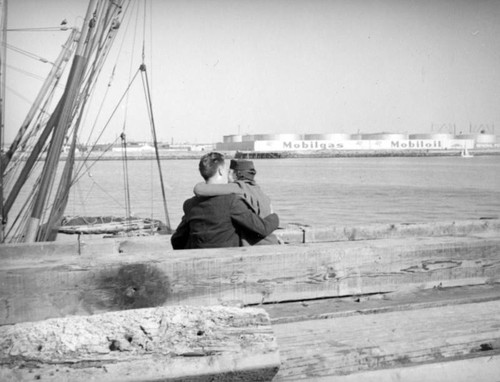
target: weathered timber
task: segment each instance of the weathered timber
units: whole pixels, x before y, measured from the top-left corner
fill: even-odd
[[[279,369],[280,363],[278,350],[267,313],[258,308],[210,307],[203,308],[179,306],[176,307],[141,309],[90,316],[78,316],[46,320],[34,323],[23,323],[0,327],[0,381],[22,381],[31,380],[54,381],[203,381],[270,381]]]
[[[395,291],[404,288],[426,288],[481,284],[500,280],[500,238],[462,237],[440,237],[436,238],[414,238],[272,246],[215,249],[206,250],[125,252],[111,255],[90,253],[78,256],[61,254],[42,255],[34,252],[23,256],[0,256],[0,324],[39,320],[53,317],[100,313],[108,311],[167,305],[214,305],[238,300],[243,304],[256,304],[264,302],[292,301]]]
[[[356,373],[386,369],[416,366],[434,362],[443,364],[448,361],[463,360],[476,357],[489,358],[494,362],[498,362],[500,353],[500,300],[470,304],[454,305],[432,308],[316,320],[279,324],[273,326],[280,349],[282,365],[274,381],[311,380],[335,380],[334,376],[340,377],[351,374],[351,381],[356,380]]]
[[[352,226],[325,226],[301,227],[304,232],[304,243],[341,241],[370,240],[389,238],[420,237],[463,236],[486,233],[490,232],[500,235],[500,220],[496,219],[486,219],[482,220],[470,220],[446,222],[422,223],[375,224]]]
[[[341,376],[329,376],[321,378],[309,379],[315,382],[379,382],[383,381],[400,382],[472,382],[496,382],[500,381],[500,355],[490,355],[488,356],[461,359],[445,362],[420,364],[417,366],[405,366],[397,368],[385,369],[362,372]]]
[[[288,323],[318,319],[324,319],[346,317],[357,315],[377,314],[390,312],[405,311],[454,305],[468,304],[500,300],[500,283],[443,288],[421,289],[417,288],[402,290],[390,293],[359,296],[353,296],[337,298],[270,304],[262,305],[269,314],[273,324]]]
[[[293,224],[274,232],[283,243],[292,244],[345,241],[373,240],[391,238],[457,236],[486,235],[500,236],[500,219],[483,219],[481,220],[468,220],[447,222],[421,223],[375,224],[351,226],[308,226]],[[51,242],[32,244],[18,244],[0,245],[0,256],[5,257],[25,256],[27,253],[45,255],[54,254],[77,255],[128,253],[136,253],[145,251],[162,253],[171,250],[170,235],[161,235],[141,237],[94,238],[90,236],[81,235],[68,238],[62,242]]]

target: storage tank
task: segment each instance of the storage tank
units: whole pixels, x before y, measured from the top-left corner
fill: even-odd
[[[329,141],[340,140],[350,140],[351,138],[352,137],[348,134],[334,133],[331,133],[327,134],[305,134],[303,139],[306,140],[325,140]]]
[[[251,142],[255,141],[254,135],[243,135],[242,138],[242,142]]]
[[[476,144],[487,144],[492,145],[496,143],[496,136],[492,134],[480,134],[476,135]]]
[[[409,137],[410,140],[415,140],[419,139],[424,140],[450,140],[454,138],[454,135],[450,134],[436,133],[427,134],[429,133],[426,133],[422,134],[410,134]]]
[[[455,135],[454,139],[467,140],[475,140],[476,138],[476,134],[458,134],[460,135]]]
[[[240,135],[228,135],[223,137],[223,142],[225,143],[242,142],[242,136]]]
[[[295,141],[304,139],[302,134],[278,134],[277,136],[278,140],[284,141],[286,140]]]
[[[362,140],[407,140],[408,138],[408,134],[392,133],[374,133],[372,134],[362,134]]]
[[[259,134],[254,136],[255,141],[296,141],[301,140],[303,139],[301,134]]]
[[[257,134],[253,136],[256,141],[270,141],[279,140],[278,135],[276,134]]]

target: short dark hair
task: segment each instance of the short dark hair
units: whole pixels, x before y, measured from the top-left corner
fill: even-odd
[[[221,165],[224,165],[225,161],[224,155],[220,153],[216,152],[210,152],[210,153],[203,155],[199,163],[199,170],[202,177],[207,180],[214,176]]]

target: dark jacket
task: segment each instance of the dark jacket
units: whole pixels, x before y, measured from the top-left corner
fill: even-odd
[[[239,195],[231,194],[209,197],[194,197],[185,201],[183,208],[184,214],[181,222],[170,239],[174,249],[233,247],[241,246],[241,235],[253,237],[257,240],[270,234],[279,226],[279,220],[277,214],[271,214],[263,219],[253,212],[250,207]]]

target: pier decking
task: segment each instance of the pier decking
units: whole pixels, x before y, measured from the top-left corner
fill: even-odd
[[[138,308],[191,306],[206,309],[221,305],[244,312],[247,307],[259,308],[267,315],[277,343],[280,358],[279,369],[273,380],[280,381],[305,380],[334,380],[345,381],[382,379],[408,381],[418,380],[455,381],[465,380],[492,381],[500,371],[500,221],[493,219],[425,224],[368,225],[361,227],[308,227],[292,226],[278,233],[286,245],[202,250],[171,251],[167,236],[150,238],[97,240],[29,245],[8,245],[1,248],[1,323],[3,328],[25,322],[44,322],[49,318],[105,315],[115,311],[135,313]],[[1,374],[15,380],[16,370],[34,368],[20,350],[15,356],[16,364],[4,359]],[[195,357],[182,356],[184,366],[195,370],[200,363],[219,362],[216,354],[202,351]],[[253,370],[268,370],[264,358],[254,358]],[[79,364],[76,359],[72,369],[84,367],[87,373],[100,372],[91,364]],[[150,380],[132,371],[135,380]],[[227,374],[221,373],[219,380],[232,380]],[[235,362],[234,374],[242,372]],[[108,381],[115,375],[107,374]]]

